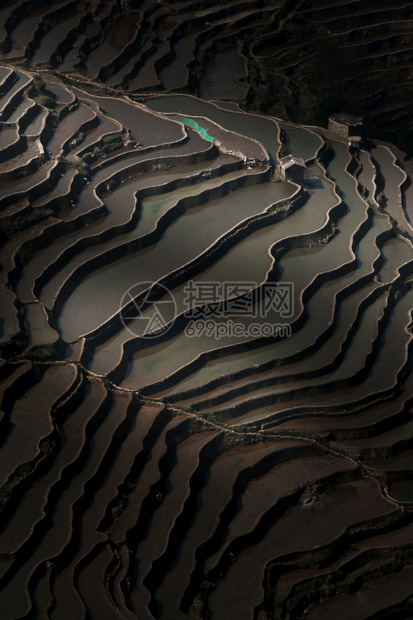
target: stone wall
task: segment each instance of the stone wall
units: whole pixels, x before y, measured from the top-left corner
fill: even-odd
[[[328,124],[328,129],[336,134],[341,136],[347,139],[351,132],[348,130],[352,129],[348,126],[342,123],[340,123],[330,118],[329,117]]]

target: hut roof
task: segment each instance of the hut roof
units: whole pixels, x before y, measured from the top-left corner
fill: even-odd
[[[328,117],[332,120],[342,124],[349,125],[347,126],[361,125],[363,121],[362,117],[349,114],[341,112],[341,113],[334,114]]]
[[[306,164],[302,158],[296,157],[290,154],[280,160],[280,163],[282,170],[286,170],[292,166],[296,165],[301,167],[306,168]]]

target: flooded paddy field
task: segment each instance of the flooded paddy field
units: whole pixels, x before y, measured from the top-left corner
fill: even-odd
[[[255,88],[270,79],[271,61],[299,72],[305,50],[300,39],[280,41],[275,18],[265,23],[257,3],[201,7],[182,2],[171,8],[145,0],[137,13],[129,3],[61,2],[51,7],[27,0],[0,7],[0,236],[0,617],[5,618],[146,618],[154,620],[281,620],[285,618],[409,618],[412,597],[413,341],[413,287],[412,186],[407,165],[391,144],[371,140],[356,147],[324,128],[259,113]],[[336,4],[315,8],[310,2],[304,13],[327,28],[344,27],[331,18]],[[300,159],[301,174],[283,174],[278,161],[289,153]],[[245,38],[245,46],[231,42],[231,27]],[[248,44],[256,48],[254,63],[245,55]],[[259,40],[252,35],[258,22],[263,29]]]

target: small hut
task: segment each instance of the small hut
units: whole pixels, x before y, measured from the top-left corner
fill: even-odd
[[[280,175],[283,180],[287,179],[295,182],[300,184],[304,184],[304,173],[306,168],[306,164],[302,158],[296,157],[290,154],[280,160],[279,169]]]
[[[357,116],[345,113],[338,113],[328,117],[328,129],[334,133],[353,142],[361,141],[361,133],[363,122],[362,117]]]

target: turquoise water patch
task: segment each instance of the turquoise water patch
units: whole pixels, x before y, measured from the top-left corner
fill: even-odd
[[[201,134],[203,138],[211,142],[215,142],[215,138],[209,135],[206,129],[200,126],[197,122],[190,118],[186,117],[182,118],[184,124],[189,125],[192,127]]]

